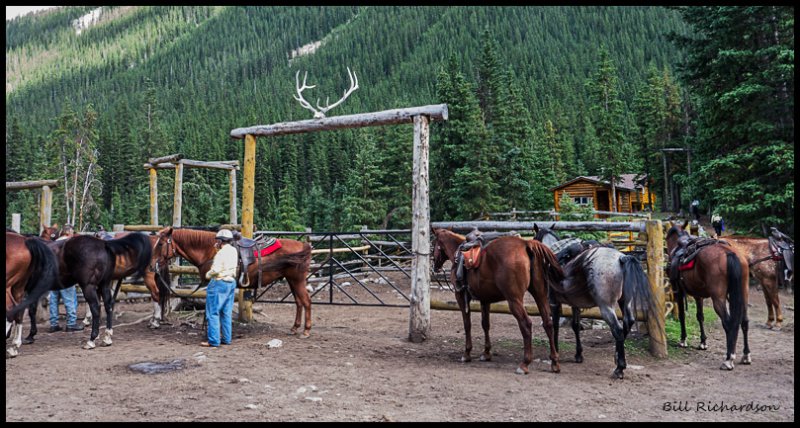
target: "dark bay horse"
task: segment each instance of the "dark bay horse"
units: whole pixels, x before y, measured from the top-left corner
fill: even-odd
[[[150,241],[147,236],[139,233],[133,233],[121,238],[107,241],[86,235],[73,236],[64,242],[60,257],[61,264],[60,279],[62,284],[79,284],[92,314],[92,328],[89,341],[84,345],[84,349],[91,349],[97,346],[93,343],[99,334],[99,322],[100,310],[97,291],[101,291],[106,314],[106,331],[101,343],[107,346],[112,344],[113,299],[111,289],[111,281],[117,273],[117,260],[128,260],[125,264],[126,268],[121,271],[124,276],[135,274],[144,276],[152,257],[152,249]]]
[[[551,368],[553,372],[560,372],[558,355],[554,340],[553,326],[547,303],[547,295],[548,285],[560,282],[563,274],[553,254],[547,247],[536,241],[527,241],[518,237],[508,236],[495,239],[483,248],[479,267],[466,271],[467,287],[455,291],[456,299],[462,314],[466,339],[465,350],[461,360],[465,362],[471,361],[470,353],[472,348],[471,333],[471,323],[468,300],[473,298],[481,302],[482,324],[485,335],[484,351],[481,355],[482,362],[491,360],[491,342],[489,336],[489,326],[490,304],[504,300],[508,302],[510,311],[517,321],[523,338],[524,355],[516,373],[527,374],[532,360],[531,330],[532,322],[524,307],[523,301],[526,290],[533,296],[540,312],[545,330],[549,339]],[[433,244],[434,270],[440,270],[445,261],[450,260],[454,266],[451,270],[451,280],[456,284],[455,253],[466,237],[446,229],[433,228]]]
[[[686,347],[685,315],[685,303],[687,295],[695,298],[697,309],[697,318],[701,332],[701,341],[699,349],[707,349],[703,318],[703,298],[711,298],[715,312],[719,315],[726,335],[726,358],[720,368],[724,370],[734,369],[735,351],[739,327],[742,329],[744,345],[742,364],[751,364],[751,359],[748,338],[749,320],[747,315],[749,271],[747,259],[736,247],[727,244],[722,240],[701,249],[695,258],[693,267],[680,271],[680,279],[676,282],[670,278],[678,307],[681,326],[681,341],[678,346]],[[671,227],[667,233],[666,240],[671,266],[679,250],[690,237],[680,226],[676,225]]]
[[[265,286],[284,277],[289,285],[296,304],[296,318],[289,334],[297,334],[305,311],[304,329],[301,337],[309,337],[312,323],[311,312],[311,300],[306,287],[311,260],[311,244],[291,239],[278,239],[283,247],[261,259],[259,272],[259,263],[253,263],[246,267],[249,287]],[[177,255],[185,259],[198,268],[202,284],[206,284],[205,275],[211,267],[216,251],[214,247],[216,232],[212,231],[167,227],[158,232],[159,242],[156,249],[163,264]],[[237,281],[238,288],[244,286]]]
[[[11,347],[7,349],[7,355],[11,357],[18,355],[18,350],[22,343],[22,320],[25,308],[35,304],[45,293],[57,286],[58,282],[58,263],[54,254],[41,239],[37,238],[26,237],[16,233],[6,231],[6,335],[8,339],[12,326],[16,327]]]
[[[556,286],[551,288],[549,295],[554,327],[554,337],[558,346],[558,319],[561,314],[561,304],[566,304],[572,307],[572,329],[576,338],[576,348],[575,361],[579,363],[583,361],[580,337],[580,309],[595,307],[599,308],[603,319],[609,327],[616,343],[615,358],[616,367],[613,373],[614,378],[623,379],[626,365],[624,342],[635,321],[636,312],[641,311],[658,319],[656,312],[658,306],[651,292],[650,283],[639,262],[635,257],[624,254],[614,248],[601,245],[597,241],[561,240],[568,244],[559,251],[556,256],[564,271],[564,279]],[[537,238],[554,235],[548,228],[537,230]],[[620,323],[615,312],[615,306],[619,306],[623,317]],[[551,243],[552,247],[558,247],[557,243]]]
[[[778,278],[777,274],[778,262],[774,259],[769,247],[768,239],[764,238],[755,238],[726,236],[725,239],[737,247],[746,255],[749,267],[750,273],[760,283],[765,299],[768,310],[768,318],[766,324],[768,328],[772,329],[774,324],[775,329],[780,330],[783,319],[778,289]]]

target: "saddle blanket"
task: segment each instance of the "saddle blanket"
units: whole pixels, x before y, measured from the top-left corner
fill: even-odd
[[[480,245],[474,247],[464,252],[463,251],[464,262],[464,266],[468,269],[473,269],[478,267],[480,263],[481,248]]]
[[[261,248],[261,252],[260,256],[263,257],[268,255],[276,251],[282,247],[281,241],[276,239],[274,243],[271,245],[262,249]],[[258,250],[254,250],[253,253],[254,257],[259,257]]]
[[[692,259],[692,260],[685,264],[679,266],[678,269],[679,271],[683,271],[688,270],[693,268],[695,263],[695,259]]]

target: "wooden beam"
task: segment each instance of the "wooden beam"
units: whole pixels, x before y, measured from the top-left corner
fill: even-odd
[[[6,183],[6,191],[14,190],[37,189],[45,186],[52,187],[57,187],[59,183],[59,180],[38,180],[36,181],[7,182]]]
[[[437,228],[451,228],[455,231],[470,231],[476,227],[482,231],[497,230],[508,230],[522,231],[533,230],[534,223],[555,230],[605,231],[622,231],[645,232],[645,222],[610,222],[588,221],[537,221],[537,222],[528,221],[524,222],[520,221],[514,222],[488,221],[462,221],[434,222],[430,225]]]
[[[411,233],[413,258],[411,269],[411,284],[409,338],[410,342],[421,342],[427,339],[430,332],[430,236],[429,181],[428,167],[429,161],[429,117],[421,115],[413,117],[414,128],[413,149],[412,234]]]
[[[46,227],[51,226],[52,204],[52,192],[49,186],[46,185],[41,187],[42,191],[40,201],[40,233]]]
[[[646,221],[646,229],[648,240],[646,248],[648,277],[652,294],[656,303],[654,311],[657,315],[647,319],[647,323],[650,340],[650,353],[657,358],[667,358],[667,344],[665,326],[665,296],[663,276],[664,250],[663,226],[659,220]]]
[[[157,171],[154,167],[149,169],[150,199],[150,225],[158,225],[158,201],[157,178]]]
[[[154,225],[124,225],[123,228],[124,231],[158,231],[162,229],[167,226],[161,225],[156,224]]]
[[[12,213],[12,225],[11,227],[15,232],[20,233],[21,229],[21,214],[19,213]]]
[[[180,160],[184,158],[182,154],[171,154],[173,155],[162,156],[164,157],[153,158],[149,158],[148,161],[151,164],[155,165],[161,163],[167,163]]]
[[[142,166],[146,169],[174,169],[176,168],[175,164],[169,163],[154,164],[148,163],[146,163]]]
[[[181,214],[182,210],[182,192],[183,170],[183,164],[180,163],[176,165],[174,189],[173,217],[172,222],[172,227],[180,227],[182,223],[182,218]]]
[[[412,123],[415,116],[429,116],[430,120],[447,120],[448,114],[447,104],[439,104],[369,113],[321,118],[292,122],[287,122],[268,125],[262,125],[245,128],[238,128],[231,131],[230,136],[235,139],[241,139],[250,134],[255,137],[283,135],[326,130],[407,123]]]
[[[209,161],[200,161],[184,159],[176,163],[186,166],[200,168],[216,169],[231,170],[238,169],[238,165],[234,165],[226,163],[221,162]]]
[[[229,206],[230,220],[231,224],[238,224],[237,211],[237,188],[236,173],[236,169],[231,169],[229,172]]]

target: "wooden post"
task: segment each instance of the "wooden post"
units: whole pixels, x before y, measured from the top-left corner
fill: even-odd
[[[242,235],[247,238],[253,238],[254,230],[253,224],[254,212],[255,165],[256,159],[256,139],[254,135],[245,135],[244,159],[244,168],[242,212]],[[251,322],[253,318],[252,305],[252,301],[245,298],[244,294],[241,288],[238,295],[239,320],[243,322]]]
[[[15,232],[20,233],[21,229],[21,214],[17,213],[12,213],[12,225],[11,227]]]
[[[158,225],[158,201],[157,178],[157,171],[154,167],[149,169],[150,187],[150,225]]]
[[[174,190],[173,217],[172,226],[180,228],[182,219],[181,217],[182,207],[182,191],[183,169],[183,164],[179,162],[176,166]]]
[[[411,270],[411,291],[409,337],[410,342],[422,342],[428,337],[430,329],[430,235],[429,186],[428,164],[429,142],[429,117],[422,115],[414,116],[413,162],[412,229],[412,251],[414,255]]]
[[[230,224],[237,224],[237,193],[236,170],[232,168],[229,172],[229,183],[230,205]]]
[[[646,248],[648,277],[650,284],[652,294],[656,303],[655,308],[656,317],[652,318],[648,317],[647,323],[650,340],[650,353],[657,358],[667,358],[667,344],[665,328],[665,296],[663,284],[664,238],[661,221],[657,220],[651,220],[646,222],[646,231],[648,239]]]
[[[51,226],[52,202],[52,192],[49,186],[45,185],[46,186],[42,186],[42,191],[40,203],[40,225],[39,234],[46,227]]]

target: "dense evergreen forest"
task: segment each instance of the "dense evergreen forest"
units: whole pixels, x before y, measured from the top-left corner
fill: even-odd
[[[307,100],[336,100],[348,86],[347,66],[357,74],[360,88],[327,116],[447,103],[451,119],[431,126],[431,219],[475,219],[494,211],[552,208],[550,187],[578,175],[616,176],[623,173],[648,173],[662,205],[657,210],[676,210],[695,197],[740,227],[756,229],[762,224],[793,225],[793,8],[532,7],[255,7],[102,7],[94,24],[78,28],[76,21],[98,7],[62,7],[6,21],[6,181],[62,178],[62,185],[54,190],[54,222],[73,222],[82,229],[117,223],[145,223],[149,220],[147,158],[178,153],[195,160],[243,160],[243,143],[228,136],[233,128],[309,119],[312,114],[293,99],[296,71],[308,72]],[[398,228],[410,227],[412,128],[405,125],[258,139],[255,220],[258,230],[353,230],[360,226]],[[228,174],[215,170],[189,169],[184,172],[183,225],[228,223]],[[37,231],[36,192],[7,192],[6,223],[12,212],[23,212],[23,230]],[[171,219],[173,176],[159,172],[159,219]],[[692,148],[691,176],[682,155],[669,154],[665,177],[661,147]],[[298,53],[299,48],[317,42],[314,52]]]

